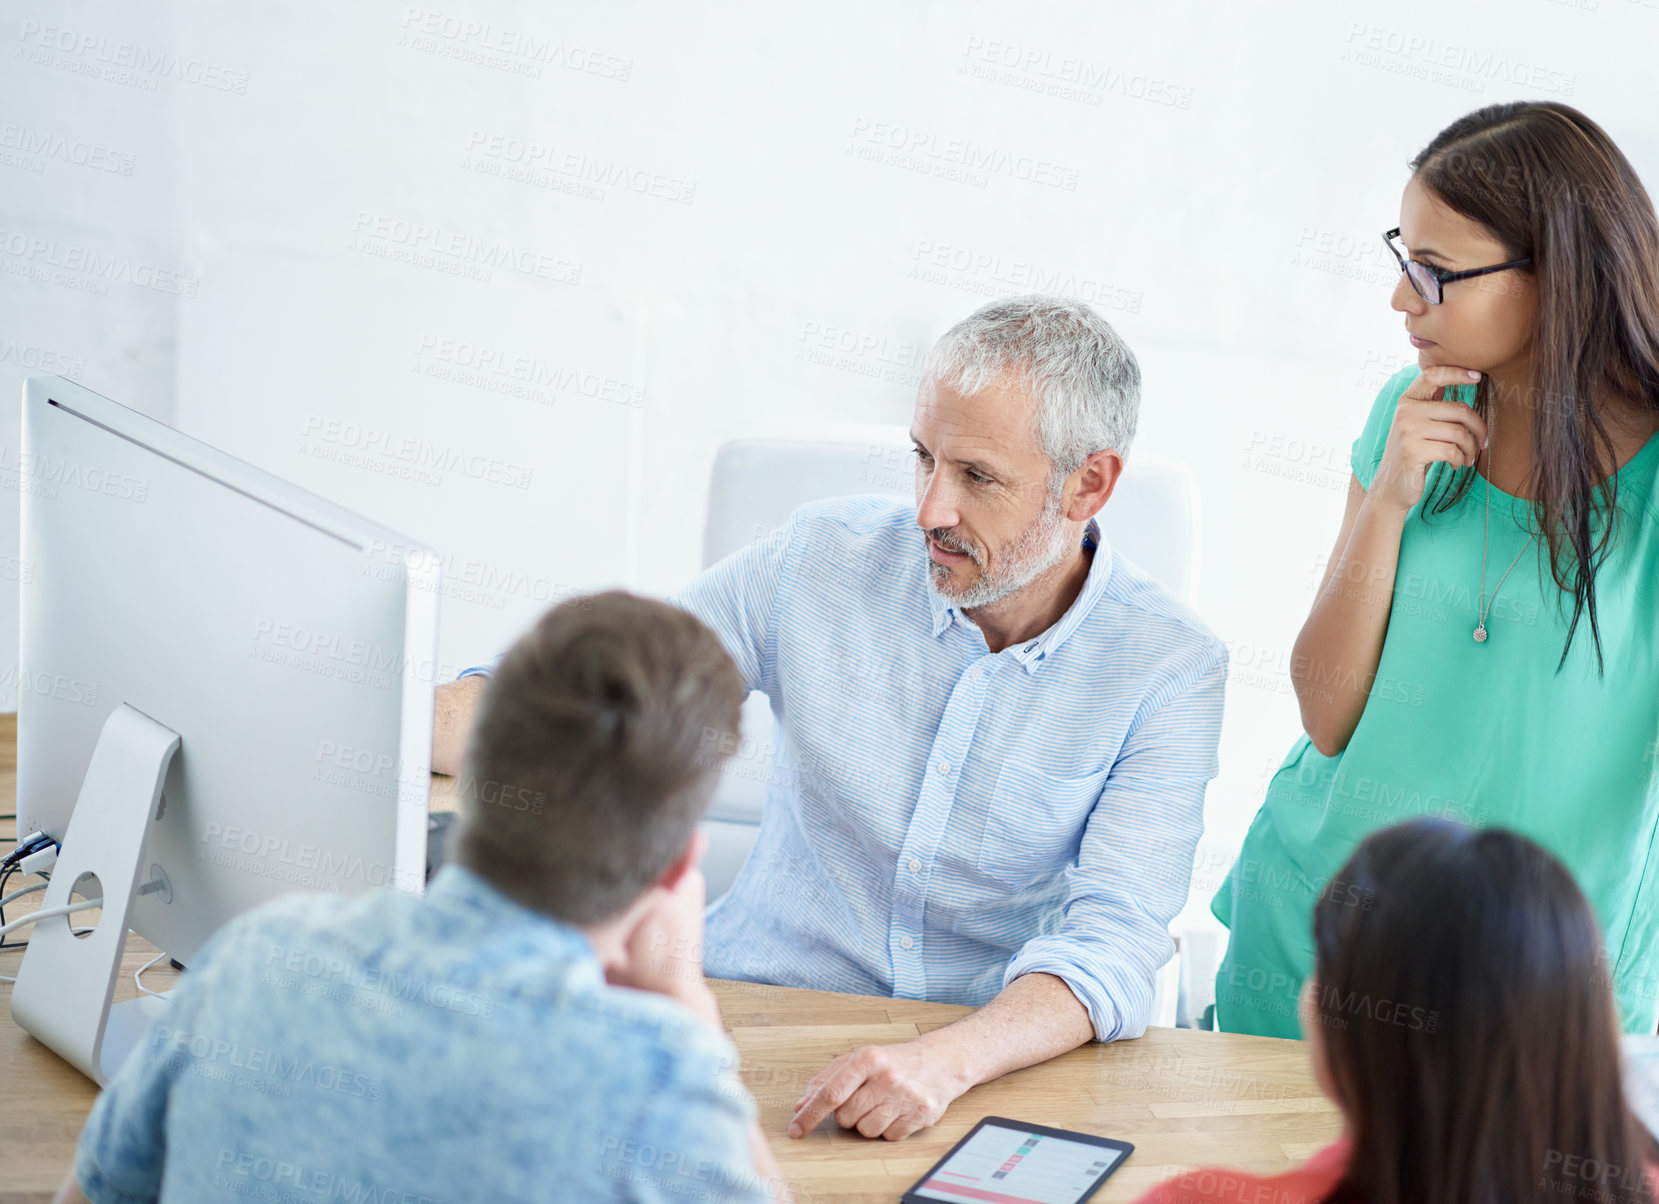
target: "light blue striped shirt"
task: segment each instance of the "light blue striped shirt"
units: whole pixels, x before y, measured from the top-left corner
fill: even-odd
[[[1187,899],[1207,782],[1215,775],[1227,663],[1225,647],[1195,615],[1088,529],[1096,549],[1085,585],[1061,619],[1037,638],[992,654],[978,626],[930,589],[925,538],[912,507],[888,498],[861,496],[806,504],[782,527],[713,566],[668,600],[700,617],[718,633],[751,687],[767,694],[778,726],[760,835],[732,887],[708,911],[704,966],[710,976],[982,1006],[1018,975],[1041,971],[1061,977],[1085,1005],[1099,1040],[1139,1036],[1149,1019],[1155,972],[1173,952],[1167,926]],[[741,754],[726,770],[743,772]]]
[[[858,496],[806,504],[779,528],[713,566],[668,599],[714,628],[751,687],[767,694],[777,723],[760,832],[733,886],[708,909],[704,970],[715,977],[981,1006],[1022,973],[1045,972],[1063,979],[1086,1008],[1099,1040],[1138,1037],[1148,1021],[1156,972],[1174,951],[1167,927],[1187,899],[1207,782],[1215,776],[1227,661],[1226,648],[1192,612],[1106,544],[1093,520],[1085,542],[1096,548],[1083,589],[1060,620],[1036,639],[992,654],[978,626],[930,589],[925,538],[912,507],[881,496]],[[741,744],[723,771],[753,776]],[[711,763],[729,751],[710,744]]]

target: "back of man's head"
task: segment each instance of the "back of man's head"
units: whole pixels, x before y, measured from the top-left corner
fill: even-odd
[[[568,601],[552,609],[507,653],[485,689],[466,753],[461,786],[465,802],[454,845],[456,859],[517,902],[576,925],[591,925],[621,914],[687,850],[738,725],[746,690],[741,675],[713,632],[693,616],[666,604],[614,591]]]

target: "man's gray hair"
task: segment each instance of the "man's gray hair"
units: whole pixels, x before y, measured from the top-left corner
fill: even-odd
[[[1056,481],[1076,470],[1091,453],[1109,448],[1126,457],[1136,429],[1140,392],[1140,374],[1136,358],[1112,327],[1087,304],[1055,295],[1033,294],[989,303],[949,329],[929,351],[925,374],[966,396],[980,392],[1013,371],[1038,398],[1037,437],[1053,465]]]

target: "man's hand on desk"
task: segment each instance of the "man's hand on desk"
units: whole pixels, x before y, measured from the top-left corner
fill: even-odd
[[[923,1039],[898,1044],[865,1046],[838,1058],[810,1082],[789,1126],[790,1137],[802,1137],[833,1112],[840,1127],[854,1128],[866,1137],[899,1140],[937,1123],[950,1103],[975,1084],[960,1067],[952,1065],[947,1053],[930,1049]]]
[[[1020,1068],[1053,1058],[1094,1038],[1094,1030],[1086,1010],[1063,980],[1047,973],[1030,973],[1015,979],[989,1004],[953,1023],[906,1042],[884,1046],[866,1046],[837,1058],[810,1082],[789,1125],[789,1137],[802,1137],[833,1112],[840,1127],[854,1129],[867,1137],[897,1141],[938,1122],[950,1104],[970,1088]]]

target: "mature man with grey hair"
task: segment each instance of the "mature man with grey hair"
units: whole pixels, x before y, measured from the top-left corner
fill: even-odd
[[[1226,649],[1196,616],[1105,543],[1095,519],[1117,484],[1135,429],[1141,380],[1133,354],[1089,306],[1058,297],[1030,296],[992,303],[949,330],[930,353],[914,412],[915,506],[867,495],[804,505],[781,528],[709,569],[671,599],[715,629],[751,687],[768,694],[780,741],[758,840],[732,887],[707,913],[705,972],[720,977],[977,1006],[957,1022],[898,1044],[865,1047],[835,1059],[807,1085],[788,1131],[799,1137],[832,1113],[840,1126],[896,1140],[932,1124],[968,1088],[1088,1042],[1140,1036],[1148,1020],[1155,973],[1173,951],[1167,926],[1187,897],[1207,782],[1216,774]],[[442,770],[464,732],[471,682],[441,687],[434,762]]]

